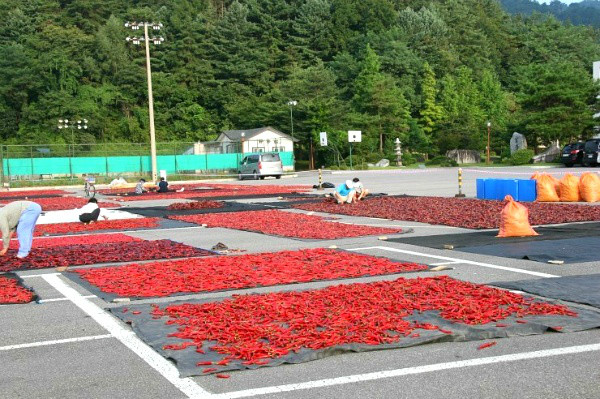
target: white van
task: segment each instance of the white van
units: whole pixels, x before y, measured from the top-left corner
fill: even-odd
[[[243,180],[245,178],[250,177],[256,180],[260,178],[263,179],[268,176],[273,176],[277,179],[280,179],[283,172],[282,162],[278,153],[261,153],[244,157],[240,164],[238,171],[238,176],[239,180]]]

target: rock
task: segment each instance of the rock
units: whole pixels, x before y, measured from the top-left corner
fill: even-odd
[[[564,262],[563,260],[549,260],[548,263],[551,264],[561,265],[565,263]]]
[[[556,158],[560,156],[561,152],[561,148],[555,143],[552,143],[545,151],[537,155],[532,158],[533,163],[548,162],[553,162]]]
[[[376,167],[388,167],[390,165],[390,161],[387,159],[382,159],[376,163],[375,166]]]
[[[462,150],[457,149],[453,150],[447,151],[446,156],[447,157],[453,160],[459,164],[477,163],[481,162],[481,157],[478,151],[474,150]]]
[[[337,249],[338,248],[337,245],[331,245],[327,248],[333,249]]]
[[[114,303],[128,303],[130,302],[130,298],[127,298],[124,297],[120,298],[115,298],[111,301]]]
[[[378,238],[378,239],[384,241],[388,239],[388,237],[386,236],[381,236],[379,237]]]
[[[66,266],[59,266],[61,267],[56,267],[56,269],[55,270],[59,272],[63,272],[67,270],[68,267]]]
[[[443,265],[439,265],[441,266],[437,266],[430,269],[430,271],[440,271],[449,270],[453,270],[453,268]]]
[[[454,248],[454,246],[450,244],[446,244],[442,247],[444,247],[444,249],[453,250]]]
[[[523,149],[527,149],[527,142],[525,136],[517,132],[514,132],[510,140],[510,150],[511,154],[512,154],[517,151]]]

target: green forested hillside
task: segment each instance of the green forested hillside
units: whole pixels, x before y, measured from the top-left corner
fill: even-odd
[[[128,44],[124,38],[134,33],[123,28],[124,21],[162,21],[165,44],[151,47],[157,136],[159,141],[212,139],[223,129],[271,126],[290,133],[289,99],[299,101],[294,110],[294,131],[305,154],[310,142],[318,143],[318,132],[329,131],[331,147],[316,154],[323,160],[339,150],[346,157],[345,132],[349,129],[363,130],[364,142],[356,148],[358,153],[392,152],[394,138],[400,137],[407,149],[432,155],[454,148],[484,149],[487,119],[492,122],[493,150],[502,151],[513,131],[525,133],[531,142],[591,135],[597,88],[591,77],[591,63],[600,57],[597,31],[588,27],[564,25],[550,17],[509,17],[496,0],[235,0],[153,0],[0,0],[0,79],[0,135],[3,143],[70,143],[71,135],[55,126],[60,116],[88,118],[90,129],[75,136],[75,142],[148,141],[148,110],[143,47]]]
[[[499,0],[506,11],[512,14],[518,14],[529,15],[535,12],[540,13],[551,14],[561,21],[565,21],[577,25],[587,25],[600,28],[600,0],[586,0],[575,3],[568,4],[555,0],[547,4],[541,4],[534,0]]]

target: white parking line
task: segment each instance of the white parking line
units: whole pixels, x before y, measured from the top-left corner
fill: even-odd
[[[62,273],[45,273],[43,274],[37,274],[21,276],[19,277],[23,279],[30,278],[36,278],[53,275],[59,275]]]
[[[503,363],[574,354],[587,352],[600,351],[600,344],[590,344],[552,349],[481,358],[459,361],[442,363],[391,370],[326,379],[311,381],[302,383],[290,384],[253,389],[230,392],[217,395],[213,395],[213,398],[224,399],[229,399],[251,397],[262,395],[318,388],[339,385],[368,381],[447,370],[486,365],[490,364]]]
[[[87,336],[57,340],[41,341],[31,343],[11,345],[0,347],[0,351],[6,351],[10,350],[28,348],[53,345],[67,343],[87,341],[103,339],[112,337],[112,334],[105,334],[103,335]]]
[[[71,299],[65,297],[61,297],[59,298],[53,298],[41,300],[38,301],[39,305],[40,304],[51,302],[68,301]],[[87,295],[82,297],[88,299],[91,298],[95,298],[98,296],[94,295]]]
[[[374,246],[372,247],[356,248],[348,249],[346,250],[353,251],[376,250],[381,250],[401,253],[418,256],[460,263],[467,264],[513,272],[547,278],[555,278],[561,276],[515,268],[467,260],[442,256],[434,255],[413,251],[399,249],[390,247],[380,246]]]
[[[113,336],[123,344],[130,349],[188,397],[191,398],[209,398],[213,396],[203,389],[190,378],[180,378],[179,373],[175,366],[142,341],[131,331],[122,326],[117,320],[98,306],[69,286],[56,275],[43,275],[42,277],[54,288],[88,315],[109,332]]]

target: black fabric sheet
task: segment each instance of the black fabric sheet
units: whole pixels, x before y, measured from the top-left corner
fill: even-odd
[[[237,212],[244,211],[261,210],[270,209],[267,207],[256,204],[248,204],[232,202],[225,202],[225,206],[218,208],[191,209],[189,210],[171,210],[166,206],[144,207],[134,207],[120,208],[122,210],[147,217],[160,217],[164,218],[171,215],[188,215],[212,213]]]
[[[593,274],[589,275],[583,275],[532,280],[508,281],[491,283],[490,285],[513,290],[517,290],[541,296],[541,297],[557,299],[594,306],[600,309],[600,274]]]
[[[301,363],[349,352],[360,352],[408,347],[429,343],[455,341],[459,342],[516,336],[541,334],[554,330],[553,326],[561,326],[560,332],[570,332],[581,331],[600,327],[600,313],[590,310],[569,306],[578,313],[578,317],[558,316],[530,316],[522,318],[528,322],[524,324],[516,323],[516,318],[512,317],[502,320],[509,327],[495,327],[496,323],[474,326],[450,322],[440,317],[437,311],[416,313],[406,318],[408,320],[434,324],[443,329],[450,330],[453,334],[446,334],[436,330],[414,330],[421,335],[417,338],[401,338],[398,343],[377,345],[355,344],[335,346],[319,350],[302,349],[298,352],[274,359],[270,359],[266,365],[244,365],[241,360],[233,360],[227,366],[213,365],[222,359],[226,356],[209,349],[217,343],[213,341],[205,341],[202,346],[204,354],[197,353],[194,346],[179,350],[164,350],[163,346],[171,344],[180,344],[186,341],[167,336],[177,331],[177,326],[164,324],[167,318],[153,319],[150,313],[152,309],[151,305],[134,305],[109,309],[115,316],[130,324],[139,337],[164,357],[173,361],[182,377],[211,374],[202,372],[207,367],[216,368],[215,373],[237,370],[254,369],[261,367],[273,367],[288,363],[293,364]],[[193,303],[198,304],[218,301],[214,299],[193,301],[177,302],[171,304]],[[209,366],[196,366],[200,361],[210,361],[214,364]],[[136,316],[132,312],[140,312]],[[161,307],[168,306],[162,303]]]
[[[545,263],[552,260],[562,260],[565,264],[591,262],[600,261],[600,237],[583,237],[578,238],[559,240],[533,241],[520,243],[502,244],[460,248],[460,251],[472,253],[520,259],[525,259]]]

